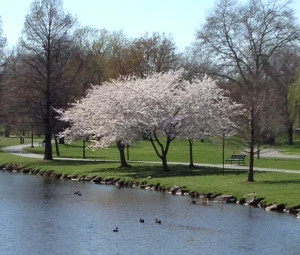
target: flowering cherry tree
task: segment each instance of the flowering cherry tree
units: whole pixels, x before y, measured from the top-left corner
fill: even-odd
[[[224,135],[229,136],[234,134],[235,126],[233,118],[239,114],[241,107],[241,105],[235,103],[227,96],[225,96],[226,91],[222,90],[216,83],[215,81],[206,76],[202,79],[195,79],[186,85],[185,91],[186,91],[185,107],[188,120],[186,125],[181,135],[181,136],[189,141],[190,161],[190,167],[194,167],[192,146],[194,141],[197,139],[201,139],[207,135],[220,136]]]
[[[122,80],[115,80],[106,83],[100,86],[94,86],[90,89],[85,97],[73,104],[70,108],[65,111],[59,110],[61,120],[69,122],[70,126],[61,135],[70,140],[73,140],[84,137],[89,137],[93,142],[92,148],[104,148],[114,143],[116,144],[118,149],[119,149],[121,166],[125,167],[128,166],[125,157],[124,150],[126,144],[130,144],[136,137],[135,127],[131,124],[131,119],[126,116],[126,109],[130,109],[130,102],[133,102],[125,89],[130,80],[128,79]]]
[[[70,122],[71,127],[62,134],[72,139],[84,136],[91,136],[94,141],[94,147],[104,147],[116,143],[120,152],[121,166],[127,165],[124,155],[124,146],[145,135],[148,137],[157,155],[161,159],[163,170],[168,171],[167,157],[170,144],[175,138],[180,136],[192,139],[199,138],[202,133],[216,134],[231,124],[229,116],[236,107],[212,79],[206,77],[202,80],[197,79],[190,82],[182,78],[183,71],[157,73],[143,79],[134,77],[124,78],[108,82],[100,86],[95,86],[88,92],[87,96],[76,103],[69,109],[61,112],[61,119]]]

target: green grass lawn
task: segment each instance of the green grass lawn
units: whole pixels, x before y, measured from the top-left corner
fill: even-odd
[[[81,162],[59,161],[48,161],[26,158],[10,155],[0,152],[0,164],[13,163],[21,167],[45,170],[53,170],[58,173],[64,173],[69,175],[86,176],[99,176],[103,178],[119,178],[126,181],[145,182],[152,184],[159,184],[163,187],[168,188],[174,185],[178,185],[190,191],[200,193],[224,194],[225,193],[233,195],[240,199],[250,194],[255,194],[256,197],[261,198],[265,204],[284,204],[288,207],[300,206],[300,174],[292,174],[261,172],[255,172],[255,182],[252,183],[246,182],[247,175],[247,171],[231,170],[225,170],[225,176],[221,169],[209,168],[205,168],[191,169],[186,166],[174,165],[170,165],[170,172],[162,172],[160,164],[154,164],[148,165],[144,164],[132,163],[132,168],[120,168],[118,163]],[[195,143],[194,150],[195,162],[212,163],[220,163],[222,156],[222,149],[219,143],[200,143]],[[158,161],[150,144],[144,141],[134,145],[130,149],[130,160],[145,160]],[[176,141],[171,146],[170,150],[169,161],[184,162],[188,162],[188,142]],[[112,159],[118,159],[118,152],[116,148],[109,148],[95,151],[87,151],[87,158]],[[82,153],[81,142],[60,146],[62,157],[81,157]],[[261,164],[266,167],[275,166],[278,168],[285,165],[294,166],[298,165],[298,170],[300,165],[300,161],[292,160],[287,161],[274,159],[256,160],[255,165]],[[0,147],[18,144],[18,139],[8,139],[0,138]],[[226,155],[228,156],[235,152],[234,148],[226,148]],[[35,152],[43,152],[44,147],[38,147],[31,149]],[[150,175],[153,179],[146,179]]]
[[[193,148],[194,163],[222,164],[222,145],[220,140],[215,140],[212,142],[200,142],[198,141],[194,143]],[[141,141],[132,145],[129,149],[129,159],[132,161],[160,161],[160,160],[155,153],[151,144],[147,141]],[[300,170],[300,158],[299,160],[264,158],[255,159],[255,166],[265,168]],[[182,162],[189,163],[189,146],[187,141],[176,141],[171,143],[170,149],[168,155],[168,162]],[[106,149],[98,149],[93,151],[91,148],[86,149],[86,157],[90,159],[115,160],[119,160],[119,153],[116,147],[114,146]],[[82,158],[82,142],[78,141],[70,144],[59,145],[60,157],[73,158]],[[238,153],[236,148],[226,144],[225,151],[225,159],[230,157],[231,154]],[[45,148],[41,147],[29,148],[31,147],[25,149],[31,152],[43,154]],[[249,165],[249,157],[246,157],[246,165]],[[55,155],[55,147],[53,144],[53,155]],[[286,146],[283,146],[277,149],[286,148]],[[297,148],[292,150],[297,152]],[[299,146],[300,148],[300,141]]]
[[[222,164],[222,147],[220,141],[216,140],[214,143],[202,142],[195,142],[193,148],[194,162],[201,163]],[[155,153],[150,141],[140,141],[129,147],[129,159],[135,161],[159,161],[159,159]],[[173,162],[189,162],[189,145],[187,141],[176,141],[171,143],[168,155],[168,161]],[[115,145],[105,149],[98,149],[94,151],[90,148],[86,149],[86,157],[90,159],[117,160],[119,159],[119,153]],[[82,158],[82,141],[78,141],[70,144],[59,145],[60,155],[61,157],[74,158]],[[230,157],[230,155],[237,152],[235,148],[227,146],[225,152],[225,157]],[[26,148],[27,151],[38,153],[44,153],[44,147],[36,147],[34,148]],[[53,152],[55,156],[55,147],[53,144]]]
[[[281,152],[288,155],[300,155],[300,140],[294,141],[294,144],[292,145],[283,145],[275,147],[275,149],[277,149]]]
[[[222,164],[222,147],[220,139],[212,142],[195,142],[193,147],[194,163]],[[141,141],[132,145],[129,149],[129,160],[132,161],[161,161],[160,160],[155,153],[149,141]],[[284,169],[300,170],[300,160],[266,158],[259,159],[255,159],[255,167]],[[189,149],[187,141],[176,141],[171,143],[170,149],[168,155],[168,162],[182,162],[189,163]],[[106,149],[101,149],[93,150],[89,148],[85,150],[87,159],[119,160],[119,152],[115,146],[112,146]],[[82,141],[78,141],[70,144],[59,145],[60,157],[73,158],[82,158]],[[19,138],[0,139],[0,146],[2,147],[12,145],[19,144]],[[285,148],[291,148],[290,152],[294,154],[298,153],[300,150],[300,141],[289,147],[284,145],[276,148],[279,150],[288,150]],[[225,158],[229,158],[231,154],[238,153],[236,148],[226,144],[225,151]],[[26,150],[31,152],[43,154],[44,152],[44,147],[39,147],[37,146],[33,148],[28,147]],[[246,165],[249,165],[249,157],[246,157]],[[55,157],[55,147],[53,144],[53,154]],[[30,143],[30,139],[26,139],[25,143]],[[36,139],[36,143],[42,139]]]

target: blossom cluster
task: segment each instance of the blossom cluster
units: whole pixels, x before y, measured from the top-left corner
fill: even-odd
[[[117,80],[112,80],[101,85],[94,86],[90,89],[85,97],[75,103],[67,111],[59,110],[60,119],[69,123],[70,127],[61,134],[69,139],[88,138],[94,141],[94,147],[105,147],[120,141],[129,144],[140,138],[144,134],[168,137],[174,139],[179,136],[191,139],[196,139],[208,134],[214,135],[224,133],[232,133],[234,123],[232,119],[237,113],[240,106],[232,101],[226,94],[224,90],[219,87],[215,81],[207,77],[190,81],[183,79],[183,70],[174,72],[156,73],[146,78],[130,77],[122,77]]]

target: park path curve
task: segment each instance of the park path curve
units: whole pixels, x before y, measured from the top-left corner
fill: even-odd
[[[32,146],[29,144],[23,144],[21,145],[16,145],[2,148],[3,152],[19,156],[30,158],[43,159],[43,155],[33,153],[25,151],[24,148]],[[286,155],[281,153],[274,150],[269,150],[265,153],[261,153],[261,157],[271,157],[291,159],[300,159],[300,156],[296,155]],[[278,169],[254,167],[254,171],[274,172],[300,174],[300,165],[298,170]],[[54,158],[54,160],[66,160],[75,161],[100,162],[104,162],[104,160],[89,159],[73,158]],[[247,171],[249,167],[233,164],[225,164],[224,167],[226,169],[244,170]],[[194,165],[198,166],[209,167],[223,168],[223,166],[223,164],[211,164],[197,163]],[[129,162],[136,163],[159,164],[162,162],[152,161],[127,161]],[[188,163],[178,162],[169,162],[169,164],[184,165],[188,165]],[[105,160],[105,162],[117,162],[119,161],[113,160]],[[34,146],[38,146],[38,144],[34,144]],[[297,157],[290,157],[295,156]]]
[[[24,157],[31,158],[43,159],[43,155],[32,153],[26,151],[23,149],[31,146],[31,144],[20,144],[22,145],[18,145],[10,146],[2,148],[2,150],[3,152],[15,155]],[[35,143],[34,146],[37,146]]]
[[[300,159],[300,155],[291,155],[285,154],[279,151],[272,149],[265,149],[261,151],[260,155],[261,157],[270,158],[274,158],[291,159]]]

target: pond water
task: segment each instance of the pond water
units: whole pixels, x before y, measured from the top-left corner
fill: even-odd
[[[0,172],[0,254],[5,255],[63,255],[120,254],[124,255],[131,254],[189,254],[299,254],[300,248],[300,220],[293,216],[276,213],[268,213],[260,209],[243,206],[210,203],[206,206],[194,205],[188,203],[189,198],[151,191],[129,189],[69,181],[56,180],[39,176],[33,176]],[[155,224],[155,217],[162,221],[161,225]],[[119,227],[119,232],[112,232],[115,227]],[[144,219],[146,223],[139,223],[140,218]],[[73,194],[79,190],[82,196]]]

